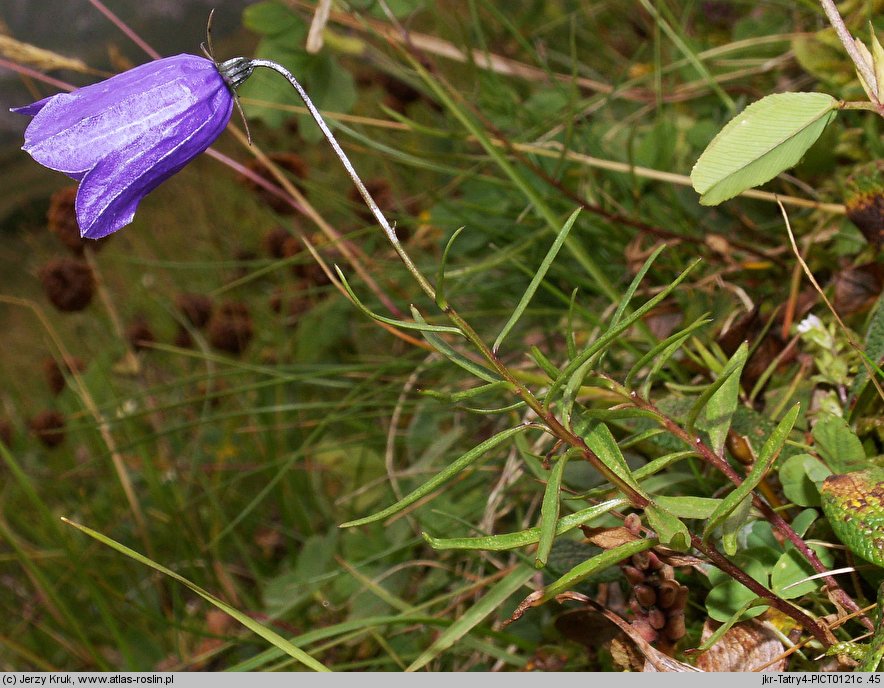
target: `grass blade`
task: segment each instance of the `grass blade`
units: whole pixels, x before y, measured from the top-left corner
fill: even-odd
[[[410,672],[419,670],[452,646],[483,621],[536,574],[536,570],[526,564],[519,564],[508,575],[496,583],[478,603],[469,609],[440,635],[427,650],[426,650],[405,670]]]
[[[537,426],[528,423],[505,430],[490,438],[459,457],[447,467],[428,481],[389,507],[370,516],[343,523],[339,527],[346,528],[364,525],[385,519],[403,510],[445,484],[480,458],[485,454],[511,437],[528,429]]]
[[[135,551],[87,527],[62,517],[64,522],[105,545],[179,582],[220,610],[225,612],[252,631],[309,668],[319,672],[329,672],[329,668],[281,636],[237,610],[194,583],[173,571],[157,563]]]
[[[521,317],[526,309],[563,245],[580,212],[579,207],[571,215],[562,227],[540,266],[534,275],[527,288],[508,321],[501,330],[492,347],[492,352],[497,353],[502,342]]]

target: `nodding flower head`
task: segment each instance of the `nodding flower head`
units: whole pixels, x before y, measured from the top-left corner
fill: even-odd
[[[193,55],[182,54],[151,62],[92,85],[49,97],[13,111],[34,117],[26,129],[23,149],[44,166],[64,173],[80,182],[75,201],[77,219],[82,237],[98,239],[118,230],[131,222],[140,200],[211,145],[226,127],[234,104],[234,90],[251,72],[249,60],[239,57],[217,66],[212,60]]]

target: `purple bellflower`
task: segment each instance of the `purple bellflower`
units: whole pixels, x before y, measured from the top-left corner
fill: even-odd
[[[297,79],[284,67],[270,60],[235,57],[222,63],[192,55],[184,54],[151,62],[98,83],[63,94],[58,94],[12,111],[35,117],[26,130],[24,150],[45,167],[63,172],[80,182],[75,204],[81,237],[99,239],[129,224],[141,199],[215,142],[230,120],[237,87],[257,68],[268,68],[283,76],[296,91],[391,243],[398,249],[399,239],[319,112]],[[410,264],[410,260],[400,249],[400,256]],[[433,291],[427,282],[424,290]]]
[[[47,98],[12,111],[34,117],[26,129],[23,149],[42,165],[64,173],[80,182],[75,201],[77,219],[82,237],[98,239],[118,230],[131,222],[138,204],[145,196],[211,145],[226,127],[232,113],[235,87],[251,73],[248,59],[236,58],[219,65],[204,57],[182,54],[147,63],[98,83]]]

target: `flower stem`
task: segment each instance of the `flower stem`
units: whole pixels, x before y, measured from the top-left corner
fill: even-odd
[[[254,59],[249,61],[251,67],[265,67],[277,72],[285,78],[297,92],[307,108],[310,114],[337,155],[361,196],[384,231],[400,258],[421,288],[431,299],[435,300],[435,289],[419,270],[401,246],[395,230],[389,223],[359,177],[349,159],[339,144],[322,116],[304,89],[292,74],[282,66],[272,61],[261,59]]]
[[[857,48],[853,37],[847,28],[833,0],[820,0],[821,5],[844,48],[868,86],[873,93],[877,93],[877,80],[871,65],[865,59]]]
[[[553,413],[544,407],[532,392],[521,383],[460,314],[447,304],[439,304],[442,310],[504,380],[508,382],[513,390],[542,420],[553,435],[580,452],[581,456],[592,465],[610,482],[625,495],[635,508],[642,508],[648,504],[648,500],[605,464],[586,444],[582,438],[565,427]],[[436,290],[417,267],[400,243],[394,229],[387,220],[361,180],[352,164],[321,115],[301,85],[289,71],[277,63],[267,60],[255,59],[237,64],[240,57],[226,63],[243,70],[243,74],[256,67],[264,67],[274,70],[288,80],[303,101],[308,111],[340,160],[361,196],[384,231],[401,260],[427,296],[436,301]]]

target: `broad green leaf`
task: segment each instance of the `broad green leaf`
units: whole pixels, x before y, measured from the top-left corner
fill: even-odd
[[[807,508],[802,511],[792,520],[791,525],[792,528],[798,536],[803,538],[809,529],[820,516],[819,512],[815,509],[811,508]],[[787,549],[795,546],[790,540],[786,540],[784,544]]]
[[[535,568],[541,568],[545,566],[554,540],[561,506],[560,495],[563,474],[570,453],[564,452],[551,468],[541,507],[540,534],[538,547],[535,557]]]
[[[738,618],[745,619],[757,616],[763,612],[766,606],[751,606],[746,610],[745,605],[756,599],[756,594],[717,568],[709,569],[709,580],[712,587],[705,601],[706,607],[710,617],[717,621],[726,622],[738,611],[743,610]],[[780,552],[767,547],[755,547],[742,551],[732,559],[733,563],[758,582],[767,587],[769,583],[769,572],[778,560]]]
[[[301,26],[303,22],[289,9],[282,3],[275,0],[266,0],[251,5],[245,8],[242,16],[243,26],[252,31],[266,35],[277,35],[292,31]]]
[[[477,603],[460,614],[455,622],[439,635],[429,648],[424,651],[405,671],[416,671],[423,667],[466,635],[474,628],[481,623],[536,574],[536,570],[527,565],[519,564],[509,574],[493,585]]]
[[[804,557],[794,548],[790,548],[781,555],[771,572],[771,590],[784,599],[793,599],[818,590],[825,582],[818,579],[806,581],[802,580],[814,575],[816,571]],[[826,567],[830,569],[834,560],[829,549],[812,545],[812,548]],[[797,585],[798,581],[803,581]]]
[[[214,606],[232,617],[252,631],[292,657],[315,671],[325,672],[330,671],[326,666],[287,640],[268,628],[260,624],[249,616],[239,611],[182,576],[133,550],[87,527],[63,518],[64,522],[76,528],[85,534],[132,559],[157,571],[182,584]]]
[[[692,186],[701,195],[700,203],[704,205],[716,205],[735,196],[745,190],[768,181],[781,172],[795,165],[818,138],[836,113],[838,101],[830,95],[821,93],[782,93],[768,96],[750,105],[727,124],[712,141],[697,161],[691,173]]]
[[[764,444],[752,469],[745,479],[737,488],[727,495],[715,513],[710,517],[705,527],[703,536],[706,540],[714,529],[724,522],[731,512],[738,508],[742,502],[761,481],[779,454],[798,416],[801,406],[797,404],[790,409]]]
[[[343,523],[338,527],[345,528],[363,525],[385,519],[403,510],[434,491],[452,479],[479,459],[489,451],[501,444],[513,436],[535,426],[528,424],[524,424],[501,432],[478,445],[458,458],[442,471],[394,504],[370,516]]]
[[[854,553],[877,566],[884,567],[884,468],[873,468],[841,475],[833,475],[826,479],[821,489],[821,498],[823,510],[833,530],[840,540]]]
[[[855,469],[865,467],[867,460],[862,444],[857,436],[844,419],[831,414],[819,419],[814,426],[812,433],[816,449],[819,454],[836,473],[843,473]]]
[[[711,445],[716,454],[721,457],[734,412],[739,401],[740,377],[748,356],[748,346],[744,341],[722,371],[718,378],[697,400],[702,406],[703,410],[698,419],[697,425],[708,433]],[[692,424],[693,418],[689,416],[688,425]]]
[[[649,525],[656,533],[661,543],[675,550],[684,552],[690,548],[690,532],[681,520],[659,505],[653,503],[644,508],[644,512]]]
[[[832,472],[828,467],[815,457],[809,454],[798,454],[787,459],[779,468],[779,477],[785,497],[798,506],[811,507],[820,505],[820,497],[819,488],[822,483]]]

